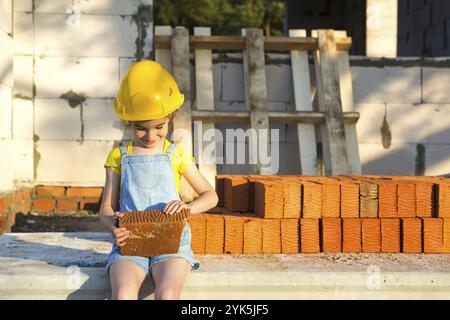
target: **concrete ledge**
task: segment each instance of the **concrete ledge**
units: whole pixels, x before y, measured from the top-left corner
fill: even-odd
[[[432,254],[322,254],[269,255],[196,255],[201,264],[201,269],[191,272],[182,293],[182,299],[385,299],[450,299],[450,255]],[[103,269],[111,244],[111,236],[106,233],[10,233],[0,236],[0,299],[110,299],[109,280]],[[148,279],[141,290],[141,298],[153,299],[153,281]]]

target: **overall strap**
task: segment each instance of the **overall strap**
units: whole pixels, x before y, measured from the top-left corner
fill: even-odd
[[[176,145],[172,143],[169,147],[166,152],[166,154],[170,155],[170,154],[174,149],[176,146]]]
[[[121,155],[122,157],[127,154],[127,145],[126,147],[125,143],[124,143],[119,146],[121,153]]]

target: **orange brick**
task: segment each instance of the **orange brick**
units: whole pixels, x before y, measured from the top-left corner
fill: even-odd
[[[191,248],[193,253],[204,254],[206,245],[206,221],[205,214],[201,213],[196,214],[191,214],[188,219],[189,224],[191,229]]]
[[[264,218],[283,218],[283,210],[284,186],[282,182],[273,181],[255,181],[254,184],[255,207],[254,208],[255,213]]]
[[[423,251],[422,246],[422,220],[418,218],[401,218],[402,246],[402,252],[409,253],[420,253]]]
[[[322,250],[322,252],[342,252],[341,235],[341,218],[322,218],[321,221]]]
[[[264,219],[262,224],[263,240],[263,253],[274,254],[281,253],[281,219]]]
[[[398,185],[390,180],[385,180],[379,179],[375,181],[378,185],[379,191],[379,218],[386,218],[388,217],[393,218],[398,217],[397,205],[398,201],[397,197],[398,191]]]
[[[439,218],[423,218],[423,239],[424,253],[443,253],[444,227],[443,219]]]
[[[284,190],[283,213],[283,218],[289,218],[298,219],[301,217],[302,199],[302,185],[298,182],[289,181],[285,181],[284,184]]]
[[[38,212],[50,212],[54,210],[55,208],[55,200],[51,199],[36,199],[34,200],[33,201],[33,209]]]
[[[206,220],[206,242],[205,249],[207,254],[219,254],[223,253],[224,249],[224,220],[222,214],[213,214],[209,213],[205,214]]]
[[[362,237],[361,218],[342,218],[342,234],[343,232],[342,240],[343,238],[342,251],[345,252],[352,252],[357,253],[361,252],[362,248],[361,246],[362,242],[361,235]]]
[[[417,217],[433,217],[433,207],[434,191],[433,182],[419,181],[416,184],[416,213]]]
[[[341,192],[339,183],[324,182],[322,188],[323,192],[322,197],[322,217],[336,217],[336,218],[340,217],[340,192]]]
[[[216,175],[215,178],[215,190],[219,198],[217,206],[219,207],[223,207],[224,205],[224,178],[228,176],[226,175]]]
[[[406,181],[398,182],[398,217],[416,217],[416,194],[415,183]]]
[[[448,182],[441,182],[436,185],[437,190],[438,202],[438,217],[444,218],[445,217],[450,217],[450,183]]]
[[[443,241],[442,252],[445,253],[450,253],[450,218],[442,218],[443,222]]]
[[[362,232],[362,251],[366,253],[376,253],[381,251],[381,232],[380,219],[376,218],[365,218],[361,220]]]
[[[243,253],[244,233],[244,217],[231,214],[224,214],[225,232],[225,236],[224,251],[225,253],[238,254]]]
[[[224,178],[224,205],[226,209],[230,211],[234,211],[245,212],[249,210],[249,184],[248,179],[244,176],[229,176]]]
[[[97,197],[97,198],[101,197],[103,188],[89,187],[68,187],[67,190],[67,194],[66,192],[67,197],[92,197],[90,198]]]
[[[303,188],[303,201],[302,218],[320,218],[322,210],[322,185],[318,183],[311,182],[301,181]]]
[[[376,183],[365,181],[360,182],[360,217],[365,218],[374,218],[378,217],[378,186]]]
[[[98,212],[100,210],[101,200],[100,198],[84,198],[80,199],[80,209],[94,212]]]
[[[256,216],[252,217],[244,217],[244,243],[243,254],[258,254],[263,253],[263,238],[262,223],[264,219]]]
[[[281,252],[287,254],[300,253],[300,219],[291,219],[281,219],[281,237],[282,241],[281,246]]]
[[[57,202],[57,210],[67,212],[72,212],[77,211],[78,207],[78,203],[76,200],[72,199],[58,199]]]
[[[301,218],[300,221],[301,248],[301,253],[320,253],[320,240],[319,223],[319,219],[307,218]]]
[[[399,253],[401,248],[400,247],[400,218],[382,218],[381,221],[381,251],[388,253]]]
[[[0,212],[7,212],[9,209],[10,203],[10,199],[5,197],[6,198],[1,198],[0,201]]]
[[[59,186],[38,186],[36,189],[36,195],[39,197],[63,197],[65,192],[65,187]]]
[[[358,218],[359,216],[359,184],[346,182],[341,182],[341,216],[342,218],[346,217],[351,218],[349,217]]]

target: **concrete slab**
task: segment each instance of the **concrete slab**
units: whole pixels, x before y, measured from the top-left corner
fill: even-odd
[[[182,299],[374,299],[448,299],[450,295],[450,255],[435,254],[323,254],[225,255],[195,255],[201,264],[201,268],[190,273],[182,293]],[[109,299],[110,286],[103,268],[111,245],[111,236],[106,233],[82,233],[8,233],[0,236],[0,299]],[[150,278],[144,285],[141,291],[141,298],[153,298],[154,283]]]

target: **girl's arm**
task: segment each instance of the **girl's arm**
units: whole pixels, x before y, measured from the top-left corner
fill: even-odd
[[[186,205],[181,201],[173,201],[168,203],[165,208],[164,211],[169,214],[175,213],[175,212],[180,210],[184,207],[189,207],[191,214],[201,213],[206,211],[216,206],[218,202],[218,198],[217,194],[209,183],[204,177],[198,169],[196,165],[192,161],[188,166],[183,172],[183,176],[192,187],[199,196],[196,200],[193,201]]]

